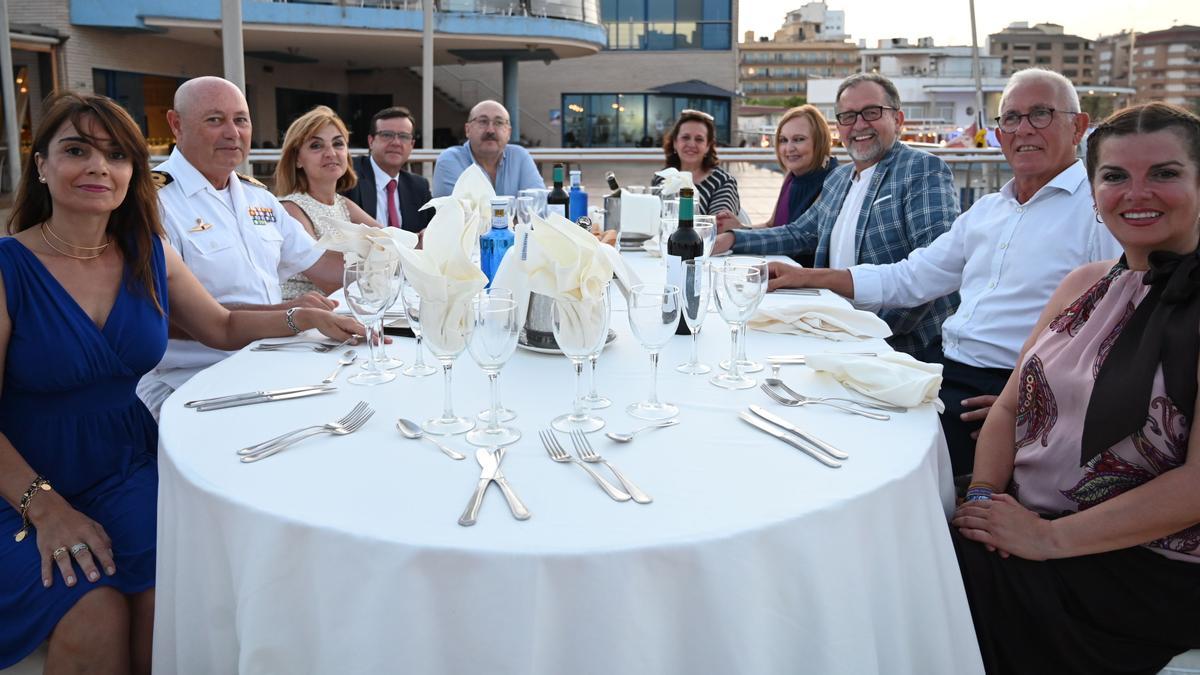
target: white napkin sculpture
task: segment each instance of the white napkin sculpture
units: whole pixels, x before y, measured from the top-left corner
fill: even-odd
[[[450,196],[462,201],[468,224],[475,227],[480,237],[490,231],[490,202],[496,195],[494,187],[485,172],[476,164],[471,164],[458,178]]]
[[[323,216],[317,219],[325,232],[317,242],[318,247],[342,253],[346,267],[359,263],[363,263],[364,273],[359,279],[358,285],[368,297],[375,295],[390,296],[394,266],[400,263],[402,250],[411,250],[418,241],[417,234],[394,227],[378,228],[334,218]]]
[[[661,196],[665,198],[677,195],[683,187],[694,189],[693,177],[691,172],[684,171],[680,171],[674,168],[668,168],[663,170],[656,172],[656,176],[663,178],[663,182],[659,184]]]
[[[621,236],[631,235],[643,235],[647,237],[656,235],[659,231],[661,210],[661,201],[658,196],[649,194],[633,194],[622,188],[622,195],[620,200],[620,220]]]
[[[905,353],[892,351],[873,356],[827,353],[806,354],[806,365],[814,370],[827,373],[849,388],[890,404],[909,408],[933,402],[939,413],[944,411],[944,406],[937,396],[942,382],[942,365],[922,362]]]
[[[838,298],[822,296],[786,296],[787,302],[765,303],[748,322],[748,328],[765,332],[798,335],[812,335],[835,341],[852,341],[868,338],[885,338],[893,335],[890,327],[875,314],[853,308]]]

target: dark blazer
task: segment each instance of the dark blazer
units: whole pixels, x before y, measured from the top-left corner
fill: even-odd
[[[397,177],[397,190],[398,208],[401,216],[403,229],[418,233],[428,225],[434,214],[434,208],[419,212],[418,209],[432,199],[429,183],[424,177],[402,170]],[[374,171],[370,161],[370,155],[352,158],[353,167],[359,179],[355,187],[341,194],[360,206],[368,215],[375,216],[377,207],[377,189]]]

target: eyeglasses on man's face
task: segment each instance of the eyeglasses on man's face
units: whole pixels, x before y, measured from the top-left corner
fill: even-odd
[[[1011,111],[993,119],[1001,130],[1007,133],[1016,133],[1020,127],[1022,119],[1028,119],[1030,126],[1035,129],[1043,129],[1048,127],[1052,122],[1056,112],[1069,115],[1077,115],[1079,112],[1059,111],[1052,108],[1041,107],[1032,109],[1029,113],[1022,114]]]
[[[477,117],[469,120],[469,123],[473,124],[479,128],[484,129],[491,127],[498,129],[503,129],[508,127],[510,123],[508,119],[500,118]]]
[[[375,132],[374,137],[381,139],[385,142],[390,143],[394,141],[398,141],[402,143],[411,143],[414,139],[412,134],[404,132],[397,132],[385,130]]]
[[[846,111],[840,112],[835,115],[838,124],[845,126],[852,126],[856,121],[857,117],[861,116],[865,122],[871,122],[877,121],[882,118],[884,110],[890,110],[895,111],[899,109],[889,106],[876,105],[869,106],[857,111]]]

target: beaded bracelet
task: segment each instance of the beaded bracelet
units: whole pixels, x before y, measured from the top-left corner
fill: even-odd
[[[968,486],[964,501],[968,502],[977,501],[986,501],[991,500],[994,490],[993,486],[984,482],[973,482]]]
[[[20,542],[25,539],[31,526],[28,516],[28,508],[32,497],[40,491],[50,491],[52,488],[49,482],[43,477],[38,474],[32,482],[29,487],[23,494],[19,502],[19,510],[22,521],[22,527],[14,536],[15,542]]]

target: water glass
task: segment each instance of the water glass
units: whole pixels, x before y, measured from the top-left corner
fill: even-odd
[[[648,400],[632,404],[626,409],[631,416],[648,420],[663,420],[675,417],[680,413],[677,406],[659,401],[657,393],[657,369],[659,352],[674,333],[678,324],[681,308],[679,287],[673,285],[639,284],[630,289],[628,318],[633,333],[650,354],[651,366],[651,386]]]
[[[475,323],[470,300],[449,301],[445,300],[431,300],[427,298],[421,301],[420,308],[422,319],[423,334],[431,352],[441,364],[444,376],[444,389],[443,412],[441,416],[427,420],[423,426],[425,432],[436,435],[451,435],[465,432],[475,427],[474,420],[458,416],[454,413],[452,405],[452,368],[454,361],[466,347]]]
[[[379,368],[391,370],[403,367],[406,363],[401,359],[390,356],[387,351],[387,346],[383,338],[385,334],[384,325],[388,319],[388,310],[398,301],[404,279],[402,266],[398,263],[395,267],[395,278],[393,284],[393,293],[384,312],[379,318],[377,330],[380,339],[376,355],[373,361]],[[361,363],[360,367],[365,370],[370,368],[371,361]]]
[[[387,383],[397,376],[380,368],[376,358],[376,343],[382,343],[382,316],[394,295],[394,285],[400,281],[396,269],[400,263],[381,264],[362,261],[345,266],[343,284],[346,302],[354,315],[367,330],[367,341],[370,355],[367,369],[348,378],[349,383],[359,385],[374,385]]]
[[[605,324],[603,334],[604,338],[589,356],[590,374],[589,380],[590,388],[588,395],[583,398],[590,409],[595,410],[607,408],[612,405],[612,400],[598,393],[596,379],[598,359],[608,340],[608,332],[610,320],[609,314],[605,313]]]
[[[425,363],[423,356],[423,341],[420,317],[420,308],[421,304],[419,294],[415,288],[405,280],[402,284],[401,291],[401,297],[410,328],[414,334],[416,345],[416,354],[414,363],[400,372],[404,375],[411,377],[423,377],[431,375],[438,371],[435,368]]]
[[[482,291],[474,302],[474,328],[468,343],[468,349],[472,357],[488,377],[490,388],[490,413],[487,427],[471,430],[466,437],[467,441],[474,445],[486,447],[498,447],[516,442],[522,436],[518,430],[500,425],[498,377],[501,369],[515,350],[519,329],[517,321],[517,307],[510,290],[493,288]]]
[[[517,200],[516,216],[518,225],[531,225],[534,217],[537,213],[536,199],[531,195],[527,194],[528,190],[522,190]]]
[[[717,234],[716,216],[704,215],[696,215],[694,218],[694,229],[701,237],[704,243],[703,256],[706,259],[710,256],[714,245]]]
[[[744,322],[739,329],[739,347],[737,358],[739,370],[743,373],[753,373],[762,371],[764,368],[763,363],[751,360],[747,357],[746,346],[747,327]],[[769,282],[768,263],[764,258],[741,256],[735,256],[727,259],[726,264],[741,266],[750,266],[759,269],[761,278]],[[722,360],[718,366],[723,369],[728,370],[729,366],[729,360]]]
[[[659,253],[660,258],[665,261],[667,253],[669,236],[678,229],[678,218],[660,218],[658,235]]]
[[[676,371],[691,375],[705,374],[711,371],[710,366],[698,362],[698,344],[699,334],[707,314],[712,285],[711,265],[704,259],[683,261],[683,285],[681,289],[683,318],[692,335],[692,347],[689,361],[676,367]]]
[[[710,379],[711,383],[719,387],[730,389],[746,389],[756,386],[755,380],[742,374],[737,361],[739,330],[753,314],[765,293],[767,282],[765,277],[757,267],[732,265],[727,262],[715,271],[713,279],[713,296],[722,317],[730,326],[731,340],[731,365],[727,372],[719,373]]]
[[[606,285],[599,297],[580,300],[554,299],[552,311],[553,335],[560,349],[570,360],[574,367],[576,384],[572,412],[555,418],[551,426],[559,431],[568,432],[575,430],[590,432],[604,428],[605,420],[588,414],[585,402],[584,380],[582,374],[584,363],[593,352],[597,351],[607,337],[609,306],[608,289]]]

